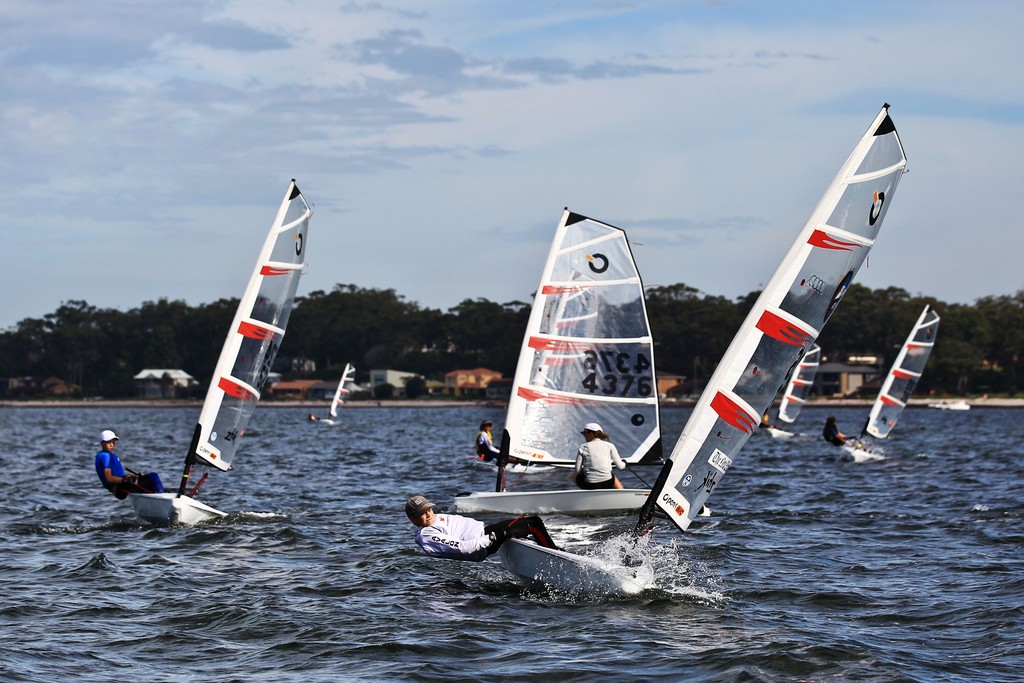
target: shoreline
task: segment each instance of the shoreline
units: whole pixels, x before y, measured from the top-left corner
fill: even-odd
[[[91,409],[114,408],[202,408],[202,400],[112,399],[108,400],[48,400],[0,401],[0,408],[87,408]],[[505,409],[508,402],[483,400],[469,401],[441,400],[395,400],[350,401],[344,404],[344,409],[387,408],[492,408]],[[972,408],[1024,408],[1024,398],[997,398],[963,398]],[[874,399],[815,399],[807,402],[804,407],[871,407]],[[264,401],[259,404],[260,409],[269,408],[300,408],[314,411],[325,407],[324,401]],[[953,396],[940,399],[930,398],[910,399],[907,408],[926,408],[931,403],[961,400]],[[697,400],[684,399],[680,400],[662,400],[660,408],[693,407]]]

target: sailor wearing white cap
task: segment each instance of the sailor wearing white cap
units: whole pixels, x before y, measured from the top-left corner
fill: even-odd
[[[579,447],[575,463],[574,480],[578,487],[584,489],[622,489],[623,485],[613,473],[612,468],[613,464],[620,470],[625,469],[625,464],[599,423],[591,422],[586,424],[581,432],[586,442]]]
[[[123,500],[130,493],[160,493],[164,490],[158,474],[154,472],[143,475],[130,471],[126,471],[119,458],[114,452],[119,438],[111,429],[104,429],[99,436],[99,443],[101,450],[96,454],[95,463],[95,468],[101,484],[118,498]]]

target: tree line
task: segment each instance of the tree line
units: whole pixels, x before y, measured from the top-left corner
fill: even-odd
[[[289,379],[314,377],[334,380],[349,361],[358,367],[363,380],[370,368],[389,368],[418,373],[429,379],[441,380],[452,369],[486,367],[513,376],[530,310],[528,302],[496,303],[483,298],[467,299],[446,311],[422,307],[390,289],[368,289],[340,283],[328,292],[318,290],[297,299],[275,369]],[[53,376],[63,380],[77,396],[132,397],[135,391],[133,376],[145,368],[181,368],[205,384],[211,375],[239,300],[225,299],[197,306],[163,299],[126,311],[97,308],[79,300],[68,301],[41,319],[26,319],[0,334],[0,377]],[[936,309],[942,318],[936,344],[917,391],[954,395],[988,394],[1015,395],[1021,382],[1024,357],[1024,289],[1015,295],[983,297],[971,305],[946,303],[897,288],[873,289],[854,284],[818,339],[825,359],[843,362],[852,355],[876,355],[887,369],[926,303]],[[647,289],[647,308],[656,345],[655,357],[658,373],[684,375],[697,391],[710,376],[759,292],[732,299],[705,294],[682,283]],[[316,373],[304,373],[294,359],[315,361]]]

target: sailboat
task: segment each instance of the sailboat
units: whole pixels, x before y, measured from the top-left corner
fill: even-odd
[[[858,442],[844,447],[850,457],[856,460],[877,460],[883,457],[862,441],[866,435],[879,439],[887,439],[902,414],[921,376],[934,345],[941,317],[926,305],[909,334],[887,375],[873,405]]]
[[[667,517],[681,532],[687,529],[757,427],[763,414],[786,385],[791,374],[836,309],[874,243],[906,164],[903,148],[885,104],[827,190],[740,327],[696,405],[639,514],[633,535],[637,541],[648,538],[656,515]],[[608,562],[599,570],[573,553],[545,548],[526,540],[509,540],[499,550],[505,566],[527,583],[539,583],[558,589],[571,590],[597,571],[612,591],[617,585],[622,593],[634,592],[641,573],[628,574],[630,562]]]
[[[788,384],[782,397],[778,413],[778,420],[790,424],[794,423],[805,402],[808,394],[813,384],[820,362],[821,348],[817,345],[813,345],[800,361]],[[796,434],[777,427],[770,426],[766,428],[772,438],[792,438]]]
[[[508,455],[522,462],[573,466],[583,425],[592,421],[603,425],[626,464],[661,462],[660,418],[652,339],[641,280],[624,230],[564,209],[551,246],[523,340],[506,417],[502,449],[506,456],[499,458],[499,471],[494,492],[460,493],[454,500],[456,512],[500,512],[518,514],[549,512],[592,514],[637,510],[647,500],[648,489],[507,491],[502,473]]]
[[[344,399],[350,392],[345,386],[353,381],[355,369],[350,363],[347,362],[330,405],[329,413],[329,417],[325,418],[318,418],[312,413],[309,417],[310,421],[331,425],[336,424],[335,419],[337,415],[338,408],[344,403]]]
[[[292,179],[272,224],[224,342],[186,457],[180,484],[176,493],[130,494],[130,499],[137,514],[148,522],[161,525],[174,524],[190,525],[225,516],[222,512],[195,499],[199,488],[206,480],[210,469],[225,471],[232,469],[232,461],[280,347],[291,312],[300,276],[304,268],[308,228],[312,211]],[[195,465],[204,465],[207,470],[196,484],[188,487]]]

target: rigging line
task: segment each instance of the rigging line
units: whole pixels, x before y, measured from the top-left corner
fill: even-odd
[[[650,484],[632,468],[630,463],[626,463],[626,469],[629,471],[641,481],[643,485],[647,487],[647,488],[651,488],[651,484]]]

